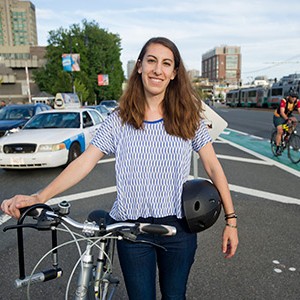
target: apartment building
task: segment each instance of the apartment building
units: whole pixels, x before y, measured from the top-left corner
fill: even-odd
[[[8,103],[22,103],[31,102],[31,96],[39,93],[39,89],[32,79],[32,71],[41,67],[46,63],[44,58],[46,49],[38,46],[36,19],[35,7],[33,3],[29,1],[7,0],[0,0],[0,99],[4,100]]]
[[[38,44],[37,33],[35,7],[30,1],[6,0],[0,0],[0,46],[12,46],[29,45],[34,46]]]
[[[224,83],[229,84],[234,84],[239,85],[241,78],[241,52],[240,47],[236,46],[220,46],[208,51],[202,55],[202,77],[207,78],[212,82]]]

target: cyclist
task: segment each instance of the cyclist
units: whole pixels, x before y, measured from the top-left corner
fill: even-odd
[[[298,93],[292,90],[287,97],[282,99],[278,108],[275,110],[273,118],[273,123],[276,128],[277,128],[276,143],[277,147],[276,151],[276,155],[279,156],[281,155],[280,145],[282,137],[283,132],[283,128],[282,125],[291,122],[297,122],[296,118],[292,116],[293,110],[297,109],[300,115],[300,101],[298,98]]]
[[[32,196],[18,195],[3,201],[1,207],[4,212],[14,217],[19,217],[19,208],[46,201],[76,184],[88,174],[105,154],[115,154],[116,159],[115,168],[116,172],[117,196],[110,213],[110,221],[132,221],[156,223],[176,226],[177,234],[172,237],[160,237],[149,235],[141,237],[152,243],[131,243],[127,241],[118,241],[118,252],[129,300],[152,300],[156,298],[156,267],[158,267],[161,294],[163,299],[185,300],[186,285],[197,247],[197,234],[189,231],[183,213],[181,197],[183,186],[189,177],[192,150],[197,152],[208,175],[220,193],[225,214],[226,224],[223,231],[222,250],[227,259],[235,254],[238,244],[237,221],[226,177],[214,151],[206,125],[201,119],[202,106],[199,98],[193,89],[176,45],[166,37],[151,38],[142,48],[126,89],[120,100],[119,107],[105,119],[86,151],[69,165],[65,170],[44,189]],[[165,247],[167,251],[153,245],[158,244]]]

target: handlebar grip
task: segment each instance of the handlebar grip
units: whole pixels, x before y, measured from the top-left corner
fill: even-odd
[[[139,227],[141,232],[153,234],[156,234],[166,236],[172,236],[176,234],[176,227],[167,225],[153,224],[143,224],[141,223]]]
[[[57,268],[59,269],[52,269],[34,274],[31,276],[27,276],[23,279],[16,279],[15,282],[15,287],[18,288],[28,286],[29,282],[31,284],[39,283],[40,282],[44,282],[61,277],[63,272],[61,268]]]
[[[18,224],[23,223],[24,218],[27,216],[35,217],[39,217],[43,210],[51,211],[52,209],[49,205],[42,203],[38,203],[27,207],[21,208],[20,211],[21,215],[18,221]]]
[[[38,217],[40,214],[42,210],[41,208],[39,209],[34,209],[28,212],[27,215],[33,217]],[[25,208],[20,208],[20,214],[23,215],[28,209],[28,207],[23,207]]]

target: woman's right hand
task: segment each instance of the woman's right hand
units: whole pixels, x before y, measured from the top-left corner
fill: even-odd
[[[20,208],[27,207],[41,202],[39,199],[38,194],[35,194],[30,196],[24,195],[17,195],[9,199],[4,200],[1,204],[1,209],[4,213],[9,215],[17,219],[20,217]]]

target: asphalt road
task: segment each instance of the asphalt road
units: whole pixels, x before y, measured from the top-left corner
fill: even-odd
[[[191,272],[188,288],[187,299],[265,299],[285,299],[294,300],[299,299],[300,291],[299,281],[300,277],[300,239],[299,230],[300,226],[299,171],[285,166],[279,168],[279,162],[249,150],[246,142],[243,148],[230,143],[230,135],[222,135],[221,140],[216,141],[214,145],[229,181],[238,217],[240,244],[236,256],[230,260],[224,259],[221,250],[221,236],[224,225],[223,214],[213,227],[198,235],[198,248],[195,262]],[[105,188],[115,186],[114,175],[114,161],[106,160],[97,165],[87,178],[61,196],[76,195],[79,199],[72,202],[71,216],[81,221],[94,208],[110,209],[115,195],[111,193],[101,195]],[[15,232],[3,233],[1,228],[12,223],[12,219],[0,226],[0,262],[1,266],[0,279],[0,299],[26,299],[26,290],[15,290],[12,281],[18,276],[16,238]],[[62,170],[56,169],[0,172],[1,182],[0,201],[17,193],[32,193],[40,189]],[[223,106],[216,108],[217,112],[227,120],[230,128],[268,139],[272,128],[272,112],[237,109],[229,109]],[[76,257],[72,248],[59,251],[60,264],[66,274],[60,279],[35,286],[31,288],[31,299],[64,299],[63,294],[67,276]],[[26,266],[29,272],[50,245],[49,233],[25,230],[26,242],[25,248]],[[116,299],[126,299],[124,285],[120,285]],[[199,164],[197,172],[199,177],[207,178]],[[92,191],[92,196],[79,194],[86,191]],[[116,273],[122,278],[117,261]],[[253,144],[252,137],[249,136],[248,145]],[[61,237],[59,241],[63,240],[67,237]]]

